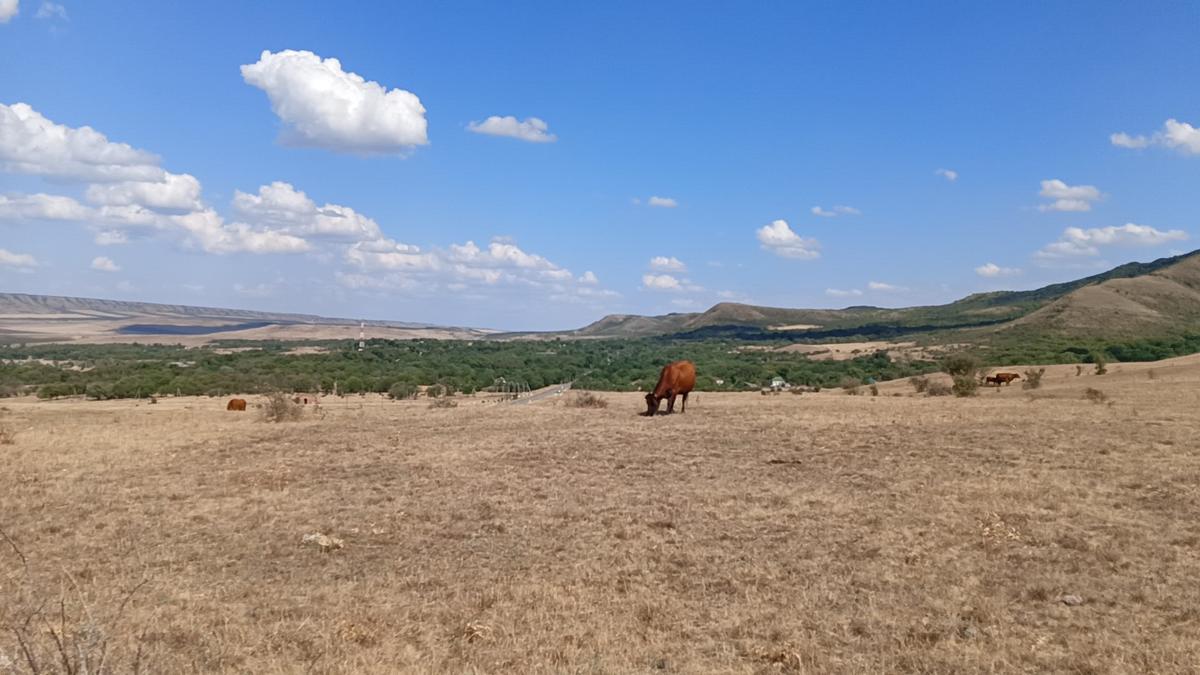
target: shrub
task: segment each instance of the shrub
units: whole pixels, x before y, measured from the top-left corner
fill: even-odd
[[[958,397],[969,397],[977,395],[977,391],[979,386],[979,382],[975,377],[960,375],[953,378],[952,392]]]
[[[1153,369],[1151,369],[1147,371],[1148,380],[1149,379],[1154,381],[1157,377],[1156,371]]]
[[[978,360],[968,354],[960,353],[946,357],[941,363],[941,370],[955,378],[963,377],[968,378],[973,380],[979,368]]]
[[[437,398],[448,395],[448,393],[445,386],[441,384],[434,384],[428,386],[425,391],[426,396],[430,398]]]
[[[6,425],[0,425],[0,445],[11,445],[15,443],[15,435],[12,429]]]
[[[1045,372],[1045,367],[1034,370],[1035,369],[1028,369],[1024,371],[1024,381],[1022,384],[1022,388],[1028,390],[1041,388],[1041,380]]]
[[[1076,365],[1076,375],[1077,377],[1082,375],[1083,367],[1082,365]]]
[[[281,392],[274,392],[267,395],[266,400],[261,409],[264,420],[271,422],[277,422],[298,421],[304,412],[302,406],[296,403],[287,395]]]
[[[1095,375],[1103,375],[1107,373],[1106,363],[1107,363],[1103,355],[1098,352],[1094,352],[1092,355],[1092,360],[1095,365]]]
[[[927,395],[936,397],[941,396],[947,396],[955,392],[951,386],[939,381],[929,381],[926,390]]]
[[[1103,403],[1109,399],[1103,391],[1090,387],[1084,390],[1084,399],[1096,404]]]
[[[454,401],[446,398],[436,398],[428,404],[430,409],[445,409],[456,408],[458,404]]]
[[[608,401],[604,398],[599,396],[591,392],[583,391],[579,391],[567,399],[566,404],[568,407],[581,408],[608,408]]]
[[[394,400],[409,399],[414,398],[418,392],[418,386],[407,382],[397,382],[392,384],[388,391],[389,397]]]
[[[930,385],[930,381],[928,377],[922,376],[914,376],[908,379],[909,383],[917,393],[925,393],[928,389]]]
[[[858,378],[846,377],[848,378],[843,379],[840,386],[847,395],[858,395],[862,392],[860,390],[861,382]]]
[[[877,384],[871,384],[869,388],[870,395],[874,397],[879,395],[879,390]]]
[[[93,382],[86,385],[85,394],[87,398],[95,400],[105,400],[113,397],[111,386],[109,384],[100,382]]]

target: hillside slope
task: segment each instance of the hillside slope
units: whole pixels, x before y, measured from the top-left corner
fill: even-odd
[[[1200,330],[1200,256],[1190,256],[1166,267],[1141,276],[1111,279],[1074,290],[1005,327],[1004,331],[1036,332],[1077,337],[1110,338],[1149,337]]]

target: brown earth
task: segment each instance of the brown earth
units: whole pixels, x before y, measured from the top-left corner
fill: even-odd
[[[879,396],[697,393],[685,414],[644,419],[638,394],[605,395],[609,408],[572,409],[561,398],[522,407],[465,401],[452,410],[370,397],[331,400],[296,423],[266,424],[256,412],[225,412],[225,399],[164,399],[160,403],[4,400],[0,421],[11,443],[0,445],[0,663],[26,664],[25,648],[47,670],[61,669],[55,634],[69,655],[98,653],[107,639],[108,666],[125,671],[139,657],[144,672],[843,672],[1195,672],[1200,600],[1200,452],[1200,356],[1152,364],[1115,364],[1104,377],[1053,366],[1038,391],[1012,385],[969,399],[915,397],[907,382],[882,383]],[[1086,388],[1101,390],[1110,402],[1095,404],[1083,399]]]

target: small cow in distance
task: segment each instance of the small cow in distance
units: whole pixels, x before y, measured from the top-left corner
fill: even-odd
[[[247,403],[245,399],[237,398],[232,398],[227,405],[227,411],[245,411],[247,408]]]
[[[1010,373],[1002,372],[992,376],[987,376],[985,380],[986,384],[993,384],[998,387],[1002,385],[1007,385],[1016,379],[1020,379],[1020,375],[1016,373]]]
[[[681,413],[685,412],[687,399],[695,384],[695,366],[689,361],[677,361],[667,364],[662,370],[657,384],[652,392],[646,395],[647,407],[646,416],[653,416],[657,413],[660,402],[665,398],[668,403],[666,413],[672,414],[676,396],[682,395]]]

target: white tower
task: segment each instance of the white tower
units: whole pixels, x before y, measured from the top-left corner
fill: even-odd
[[[360,332],[358,346],[358,351],[360,352],[364,351],[365,347],[365,321],[360,321]]]

